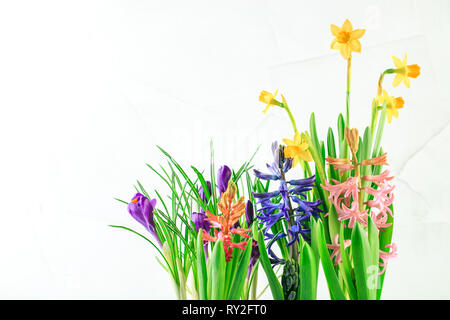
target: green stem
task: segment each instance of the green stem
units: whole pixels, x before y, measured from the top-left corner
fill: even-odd
[[[350,127],[350,95],[351,75],[351,61],[352,59],[351,54],[349,58],[347,61],[347,80],[346,99],[346,126],[349,127]]]
[[[379,111],[377,99],[375,97],[375,100],[372,106],[372,110],[371,127],[370,126],[371,134],[371,138],[373,141],[374,133],[378,119],[378,113]],[[377,97],[382,95],[382,85],[384,78],[385,74],[391,74],[395,73],[395,69],[386,69],[386,70],[382,72],[378,81],[377,93]]]
[[[251,300],[257,300],[257,292],[258,274],[258,265],[256,265],[254,272],[253,281],[252,279],[251,288]]]
[[[286,102],[284,102],[283,101],[282,106],[286,111],[289,117],[294,130],[294,133],[297,132],[297,129],[295,120]]]
[[[339,231],[340,226],[337,215],[328,198],[329,194],[327,190],[323,189],[324,199],[325,204],[329,211],[329,229],[330,237],[332,240]],[[309,148],[311,155],[316,165],[316,171],[322,182],[327,181],[325,171],[323,165],[322,167],[322,162],[319,156],[318,150],[315,149],[312,143],[311,138],[306,131],[305,136],[306,141],[310,147]]]

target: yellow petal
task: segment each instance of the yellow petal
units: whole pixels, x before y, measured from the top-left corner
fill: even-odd
[[[331,24],[330,29],[331,29],[331,33],[335,36],[337,36],[340,31],[340,28],[337,26],[333,24]]]
[[[294,136],[294,142],[296,145],[300,145],[301,141],[301,137],[298,131],[297,130]]]
[[[359,41],[360,40],[352,40],[350,43],[350,47],[352,51],[357,52],[361,52],[361,45]]]
[[[299,162],[299,158],[298,157],[294,157],[293,160],[293,162],[292,167],[296,167]]]
[[[387,117],[388,123],[391,123],[392,121],[392,113],[390,109],[389,110],[388,109],[386,113]]]
[[[332,48],[330,49],[338,49],[338,42],[336,38],[334,39],[333,40],[330,47]]]
[[[351,52],[350,46],[345,44],[346,45],[342,45],[340,48],[341,55],[342,55],[344,59],[348,60],[350,58]]]
[[[283,142],[288,146],[294,145],[294,142],[292,140],[288,139],[282,139]]]
[[[357,29],[352,32],[352,39],[356,39],[355,40],[360,38],[365,34],[365,30],[363,29]]]
[[[403,65],[406,66],[407,62],[407,55],[405,52],[404,60],[403,61]]]
[[[268,103],[266,107],[263,111],[263,113],[266,114],[271,105],[269,104]]]
[[[393,108],[392,111],[392,115],[397,118],[399,117],[399,113],[397,109],[395,108]]]
[[[410,88],[410,81],[409,77],[405,77],[404,79],[404,83],[407,88]]]
[[[400,59],[394,56],[392,56],[393,61],[395,66],[398,68],[399,68],[403,67],[402,63]]]
[[[395,79],[394,77],[393,84],[391,84],[395,87],[399,85],[402,81],[403,80],[403,76],[399,74],[396,74]]]
[[[353,28],[351,23],[347,18],[343,24],[342,29],[342,30],[346,32],[352,32]]]
[[[308,161],[308,162],[313,160],[311,155],[309,151],[304,151],[303,153],[302,151],[302,156],[301,156],[304,161]]]
[[[297,146],[292,146],[292,145],[284,148],[285,157],[289,158],[293,158],[297,156],[299,151]]]

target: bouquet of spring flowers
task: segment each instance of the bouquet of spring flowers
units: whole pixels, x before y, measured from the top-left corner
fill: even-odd
[[[171,190],[165,197],[155,190],[150,195],[138,180],[135,195],[129,202],[120,200],[127,205],[129,214],[149,232],[152,239],[128,227],[112,226],[133,232],[148,241],[158,253],[157,261],[172,279],[177,297],[183,299],[258,299],[260,295],[257,291],[259,264],[264,270],[273,298],[280,300],[297,300],[316,299],[319,264],[322,265],[331,299],[380,299],[388,261],[397,255],[397,247],[392,241],[394,218],[394,185],[388,168],[387,155],[381,144],[385,122],[391,123],[404,105],[403,98],[390,96],[383,87],[384,76],[394,75],[393,86],[398,86],[402,82],[409,88],[411,78],[417,78],[421,72],[418,65],[408,65],[406,55],[403,60],[393,57],[395,67],[383,70],[377,84],[377,93],[372,102],[369,124],[360,136],[358,129],[350,127],[350,93],[352,52],[361,52],[360,40],[366,31],[354,28],[347,19],[341,27],[330,25],[334,38],[330,48],[338,50],[347,62],[347,84],[345,117],[339,113],[336,132],[329,128],[326,136],[322,141],[317,133],[315,115],[311,113],[309,130],[299,132],[293,115],[284,96],[277,100],[277,93],[262,91],[259,100],[266,104],[264,114],[272,107],[278,107],[286,111],[294,131],[293,139],[283,139],[283,144],[272,142],[272,158],[264,171],[253,167],[251,163],[255,154],[236,171],[226,166],[215,169],[212,147],[209,176],[192,165],[188,173],[168,152],[159,148],[167,160],[167,167],[156,168],[147,165]]]
[[[345,117],[340,113],[337,122],[337,137],[329,127],[325,142],[319,139],[314,113],[310,115],[310,129],[299,134],[295,120],[283,94],[281,102],[276,99],[277,91],[273,94],[266,91],[261,91],[260,100],[266,104],[265,113],[274,106],[284,109],[288,115],[294,131],[294,140],[285,139],[284,157],[293,159],[293,167],[300,163],[303,173],[310,185],[303,184],[309,191],[308,199],[315,199],[306,205],[291,197],[302,209],[303,215],[283,216],[286,220],[296,216],[299,221],[309,212],[304,230],[301,223],[288,227],[290,239],[286,246],[291,245],[299,232],[302,236],[300,248],[299,269],[295,269],[299,277],[300,291],[296,297],[315,299],[318,265],[320,259],[326,278],[331,299],[380,299],[388,260],[397,256],[397,247],[392,241],[394,218],[394,186],[387,166],[387,153],[383,151],[381,144],[385,122],[391,123],[393,117],[399,117],[399,109],[404,107],[404,98],[391,96],[382,88],[385,75],[395,75],[392,86],[397,87],[402,81],[409,88],[411,78],[418,78],[421,68],[416,64],[408,65],[406,54],[403,60],[393,57],[394,67],[382,72],[378,81],[377,94],[372,103],[370,125],[365,128],[364,133],[361,138],[358,129],[350,127],[350,92],[352,52],[361,52],[360,39],[366,31],[354,28],[348,19],[341,28],[331,24],[331,32],[334,37],[330,48],[338,50],[347,62],[347,81]],[[274,204],[261,201],[261,209],[266,214],[260,219],[266,223],[266,228],[278,229],[265,222],[276,220],[277,211],[271,212]],[[286,289],[283,296],[275,280],[271,287],[275,297],[286,297]],[[296,190],[298,183],[294,180],[286,194],[299,194]],[[269,247],[278,236],[268,235]],[[282,276],[289,274],[290,266],[287,262]],[[285,245],[282,241],[276,240],[283,254]],[[313,160],[315,175],[311,176],[312,170],[309,164]],[[270,177],[254,173],[262,179]],[[282,180],[280,190],[286,188]],[[310,237],[305,236],[305,232],[311,233]],[[283,282],[283,290],[288,285]],[[277,263],[285,260],[273,260]],[[279,236],[286,236],[284,231]]]

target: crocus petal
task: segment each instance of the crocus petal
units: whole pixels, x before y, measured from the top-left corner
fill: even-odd
[[[230,168],[228,166],[224,165],[218,170],[217,179],[217,183],[220,194],[221,194],[227,190],[229,179],[230,181],[231,175],[232,173]]]
[[[153,212],[155,208],[156,204],[156,199],[150,200],[141,193],[137,193],[132,199],[128,205],[128,210],[130,214],[133,218],[144,226],[152,235],[157,241],[160,247],[162,247],[162,244],[157,233],[153,217]]]
[[[252,202],[250,200],[248,201],[247,202],[245,211],[245,215],[247,226],[248,227],[250,227],[252,224],[254,217],[254,210]]]

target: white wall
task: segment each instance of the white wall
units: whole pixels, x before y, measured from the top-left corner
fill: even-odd
[[[385,131],[383,146],[388,151],[392,172],[397,175],[395,240],[399,248],[399,257],[390,263],[385,285],[384,299],[450,298],[449,249],[448,169],[450,56],[450,2],[445,0],[350,1],[0,1],[0,140],[2,153],[0,159],[0,298],[75,299],[130,299],[175,298],[168,277],[154,259],[155,252],[142,240],[124,231],[108,228],[107,224],[124,224],[142,231],[115,197],[129,199],[133,194],[133,185],[138,178],[151,190],[160,184],[144,163],[160,164],[164,161],[154,145],[162,145],[183,164],[207,169],[210,138],[215,142],[216,162],[236,166],[246,159],[259,144],[263,146],[255,162],[259,167],[268,161],[270,142],[292,135],[288,118],[279,110],[273,109],[266,115],[262,114],[263,105],[257,101],[260,90],[279,89],[287,98],[301,130],[306,130],[310,112],[315,111],[321,135],[330,125],[335,126],[337,114],[345,108],[345,62],[337,52],[329,49],[332,38],[328,27],[331,23],[339,25],[348,17],[356,28],[368,29],[362,40],[362,54],[354,54],[352,84],[352,124],[362,129],[367,123],[379,73],[393,64],[390,56],[408,54],[409,62],[422,66],[421,77],[412,81],[411,89],[391,87],[392,77],[385,82],[393,95],[405,97],[405,107]],[[321,279],[319,298],[328,299],[325,282]]]

